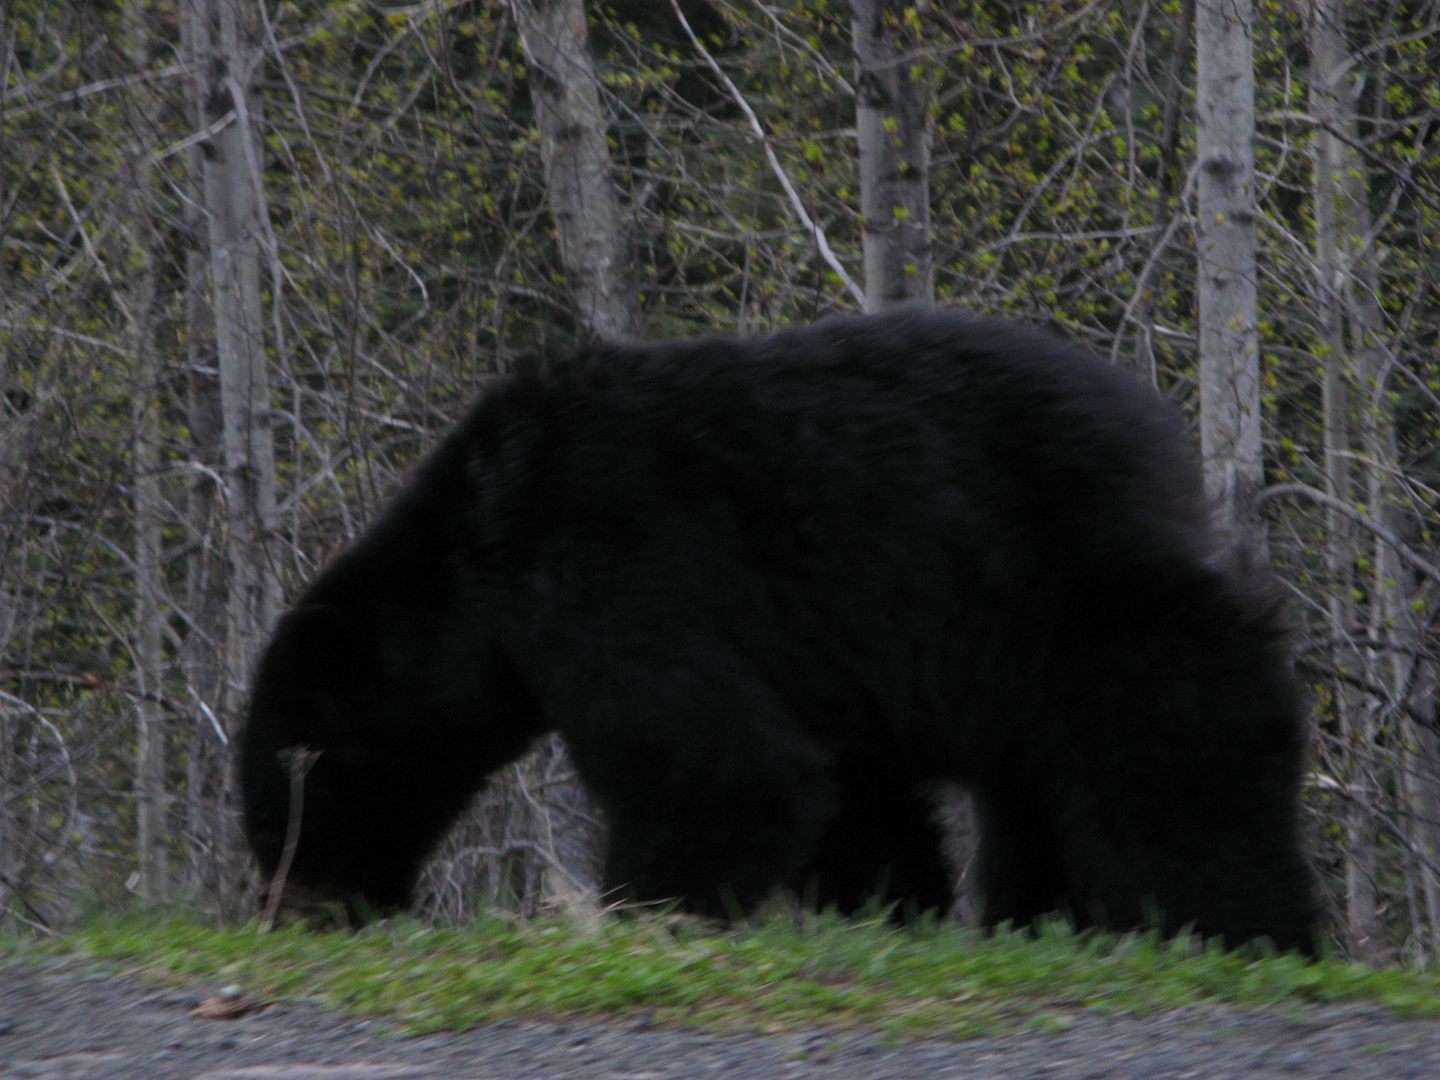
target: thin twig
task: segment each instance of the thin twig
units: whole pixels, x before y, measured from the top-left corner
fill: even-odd
[[[1300,482],[1292,482],[1270,486],[1258,493],[1255,500],[1258,506],[1271,499],[1295,495],[1300,495],[1346,516],[1381,539],[1415,569],[1436,583],[1440,585],[1440,566],[1430,562],[1411,549],[1391,530],[1361,511],[1317,488]]]
[[[759,141],[772,171],[786,193],[794,213],[804,227],[814,238],[821,257],[841,281],[861,308],[865,307],[865,293],[848,274],[831,247],[823,230],[809,215],[797,191],[786,174],[760,121],[740,91],[724,72],[695,34],[682,12],[677,0],[669,0],[677,19],[693,46],[715,75],[724,85],[749,122],[749,126]]]
[[[321,752],[304,746],[294,746],[283,749],[278,755],[289,777],[289,805],[285,840],[280,859],[269,886],[269,893],[262,923],[267,930],[274,928],[288,877],[298,844],[303,808],[304,779],[319,757]]]

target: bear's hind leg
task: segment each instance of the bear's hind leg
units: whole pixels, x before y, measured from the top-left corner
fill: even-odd
[[[892,905],[894,917],[904,922],[930,911],[944,917],[953,902],[954,878],[943,854],[944,836],[930,798],[911,785],[877,785],[855,777],[841,784],[840,809],[828,824],[814,859],[803,869],[794,889],[804,902],[821,910],[831,906],[844,915],[856,914],[877,903],[881,908]]]
[[[1028,927],[1041,917],[1065,909],[1067,900],[1062,854],[1053,832],[1032,801],[1033,791],[974,791],[976,817],[980,832],[977,873],[983,923],[990,928],[1006,922],[1017,928]]]

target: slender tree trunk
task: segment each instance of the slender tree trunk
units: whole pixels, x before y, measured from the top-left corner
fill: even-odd
[[[871,312],[907,302],[933,303],[934,293],[930,215],[928,94],[917,78],[918,46],[914,34],[904,27],[904,4],[895,0],[850,0],[856,75],[856,118],[861,187],[866,308]]]
[[[167,876],[165,756],[166,732],[160,703],[163,666],[163,618],[159,600],[162,588],[161,513],[162,505],[158,475],[159,464],[155,390],[158,369],[151,347],[141,345],[133,404],[135,419],[133,471],[135,528],[136,603],[133,640],[137,687],[137,844],[140,900],[146,905],[163,901]]]
[[[167,878],[165,752],[166,735],[161,700],[163,689],[163,563],[162,540],[164,501],[160,478],[160,406],[161,366],[155,340],[157,236],[148,199],[152,172],[148,147],[142,141],[127,161],[123,201],[130,228],[126,267],[138,265],[139,269],[119,285],[123,289],[133,380],[131,391],[132,427],[133,556],[135,571],[135,606],[131,638],[136,680],[136,832],[138,894],[142,904],[152,905],[163,901]],[[143,70],[147,62],[149,35],[143,5],[131,2],[126,16],[130,55],[136,70]],[[154,108],[153,96],[137,90],[143,112]]]
[[[1156,193],[1152,214],[1158,233],[1158,243],[1162,249],[1169,244],[1177,213],[1184,213],[1184,207],[1175,205],[1188,167],[1181,157],[1180,137],[1183,99],[1188,88],[1196,0],[1181,0],[1167,67]],[[1132,295],[1134,336],[1133,353],[1127,362],[1140,377],[1154,384],[1158,378],[1154,341],[1156,328],[1151,289],[1146,282]],[[1113,362],[1125,362],[1118,336],[1110,354]],[[1157,262],[1163,257],[1158,249],[1151,258]]]
[[[271,556],[276,518],[275,467],[260,285],[261,242],[259,145],[251,128],[256,113],[250,86],[257,55],[248,38],[243,0],[197,0],[191,29],[197,64],[197,90],[204,123],[215,133],[203,144],[203,198],[207,227],[209,280],[219,378],[221,417],[221,455],[228,578],[223,691],[219,716],[227,738],[234,730],[249,671],[279,608],[279,590]],[[220,770],[222,834],[217,843],[222,864],[239,857],[238,831],[234,827],[233,769]],[[235,863],[222,871],[222,885],[238,880]]]
[[[1343,0],[1315,0],[1310,10],[1310,105],[1317,124],[1314,137],[1316,304],[1324,360],[1323,417],[1327,489],[1340,506],[1352,504],[1354,452],[1349,389],[1354,373],[1345,333],[1345,285],[1348,272],[1344,254],[1347,214],[1342,177],[1347,164],[1341,137],[1346,91],[1344,72],[1348,57],[1341,27]],[[1327,567],[1330,578],[1329,614],[1336,643],[1332,654],[1338,675],[1332,692],[1343,748],[1342,775],[1348,793],[1344,813],[1345,912],[1347,948],[1359,959],[1370,959],[1376,937],[1375,846],[1370,779],[1373,742],[1371,715],[1365,696],[1352,688],[1362,671],[1363,656],[1354,644],[1359,621],[1355,597],[1356,536],[1352,519],[1332,506],[1327,512]]]
[[[148,249],[153,240],[145,223],[147,211],[140,206],[146,171],[138,165],[130,180],[140,189],[132,207],[140,237],[142,270],[133,280],[131,346],[134,368],[132,395],[133,440],[132,475],[134,525],[135,603],[132,644],[136,671],[137,764],[136,775],[139,896],[144,905],[163,900],[166,876],[165,727],[161,706],[163,663],[163,616],[160,600],[163,590],[162,536],[163,498],[160,481],[159,364],[154,341],[153,299],[155,294],[154,252]]]
[[[209,247],[209,267],[222,417],[222,458],[230,542],[229,675],[242,681],[278,608],[278,590],[267,551],[275,526],[275,481],[271,413],[260,284],[259,150],[248,120],[256,114],[249,87],[252,62],[243,27],[240,0],[210,0],[197,27],[202,60],[204,120],[220,130],[207,142],[204,157],[204,191]]]
[[[578,322],[589,333],[605,340],[633,337],[636,330],[635,292],[629,268],[626,230],[606,140],[606,123],[599,97],[597,79],[589,47],[583,0],[511,0],[528,61],[530,89],[536,115],[549,200],[557,227],[560,251]]]
[[[1417,910],[1412,920],[1415,927],[1415,959],[1422,970],[1440,961],[1440,789],[1440,695],[1440,665],[1433,646],[1425,650],[1426,633],[1412,601],[1418,591],[1412,574],[1406,576],[1407,587],[1397,591],[1395,598],[1395,623],[1403,639],[1419,647],[1416,656],[1408,659],[1415,669],[1409,672],[1397,662],[1394,678],[1395,692],[1407,692],[1416,704],[1417,720],[1407,722],[1407,750],[1412,764],[1405,772],[1407,796],[1410,802],[1410,841],[1415,850],[1419,883],[1413,903]]]
[[[18,470],[12,449],[17,424],[7,409],[4,395],[9,387],[9,349],[0,349],[0,409],[6,410],[0,416],[0,655],[10,656],[16,637],[16,603],[13,595],[11,578],[15,571],[14,554],[17,550],[19,507],[14,495],[15,478]],[[5,929],[16,888],[21,879],[21,831],[17,807],[0,798],[0,929]],[[0,793],[17,791],[20,773],[17,712],[8,700],[0,700]]]
[[[1343,248],[1350,256],[1345,283],[1349,324],[1349,347],[1367,394],[1358,413],[1368,511],[1394,537],[1409,532],[1395,478],[1402,475],[1396,443],[1394,408],[1390,396],[1390,378],[1396,364],[1378,300],[1380,284],[1374,257],[1367,169],[1352,148],[1360,143],[1356,109],[1358,88],[1351,85],[1344,114],[1345,167],[1340,174],[1346,228],[1342,233]],[[1425,645],[1422,639],[1407,634],[1414,583],[1412,574],[1385,539],[1377,535],[1369,540],[1372,550],[1369,594],[1369,648],[1365,651],[1367,685],[1390,688],[1363,715],[1355,747],[1370,758],[1378,757],[1383,732],[1395,732],[1399,738],[1383,740],[1398,746],[1402,756],[1401,800],[1411,817],[1426,785],[1436,782],[1433,775],[1419,782],[1413,771],[1424,758],[1404,745],[1412,729],[1401,710],[1409,695],[1408,682],[1414,653]],[[1363,839],[1371,848],[1365,856],[1370,875],[1357,910],[1358,928],[1367,935],[1356,944],[1359,959],[1373,960],[1384,941],[1375,874],[1376,858],[1373,821]],[[1376,795],[1367,801],[1366,812],[1372,814],[1380,792],[1376,781]],[[1409,885],[1414,883],[1415,866],[1405,866]],[[1426,830],[1410,828],[1411,839]]]
[[[1383,541],[1377,540],[1375,577],[1378,601],[1374,624],[1391,648],[1376,652],[1374,664],[1394,710],[1391,724],[1401,760],[1400,778],[1405,806],[1404,837],[1411,854],[1406,871],[1411,933],[1407,956],[1424,969],[1440,958],[1440,738],[1437,734],[1437,644],[1432,633],[1427,633],[1422,614],[1427,608],[1417,575]],[[1420,531],[1394,480],[1401,472],[1393,412],[1388,404],[1377,408],[1381,457],[1372,470],[1378,502],[1374,504],[1378,519],[1395,534],[1410,539]],[[1386,399],[1383,380],[1377,387],[1377,399]],[[1377,938],[1382,928],[1376,915],[1374,929]],[[1412,707],[1407,714],[1400,711],[1407,703]]]
[[[1185,168],[1180,156],[1181,106],[1188,70],[1188,64],[1195,21],[1196,0],[1181,0],[1168,70],[1160,145],[1159,200],[1163,211],[1165,203],[1179,192]]]
[[[223,662],[226,616],[225,530],[221,525],[221,411],[214,320],[210,299],[208,224],[205,206],[205,146],[196,143],[186,153],[187,198],[183,205],[183,226],[186,239],[184,305],[187,344],[185,402],[190,454],[185,511],[189,548],[185,573],[185,594],[188,625],[180,658],[185,678],[189,718],[185,740],[186,781],[184,817],[190,875],[202,894],[220,898],[224,890],[225,808],[220,799],[230,758],[216,720],[223,714],[225,677]],[[181,9],[180,30],[183,56],[192,64],[200,63],[199,13],[188,4]],[[195,131],[206,127],[203,94],[193,93],[190,121]]]
[[[1217,501],[1222,524],[1236,535],[1259,540],[1251,506],[1262,479],[1258,324],[1257,320],[1253,143],[1255,131],[1251,0],[1198,0],[1196,14],[1198,155],[1199,361],[1201,388],[1201,438],[1207,488]]]

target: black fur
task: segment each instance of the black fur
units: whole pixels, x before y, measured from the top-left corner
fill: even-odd
[[[265,871],[275,870],[285,830],[288,786],[276,753],[298,743],[323,751],[306,781],[303,826],[289,881],[296,892],[392,907],[406,903],[419,863],[486,776],[545,732],[558,729],[610,822],[609,884],[640,900],[681,897],[690,908],[722,913],[748,909],[779,884],[851,912],[875,892],[917,908],[944,908],[951,895],[923,788],[944,779],[974,791],[981,822],[981,880],[986,921],[1022,921],[1064,907],[1083,925],[1194,927],[1233,944],[1264,935],[1283,948],[1309,948],[1318,908],[1297,836],[1303,729],[1269,589],[1213,536],[1195,464],[1172,412],[1127,374],[1012,324],[912,310],[761,337],[602,347],[529,375],[500,379],[423,464],[384,517],[319,576],[280,627],[258,673],[241,759],[247,833]]]

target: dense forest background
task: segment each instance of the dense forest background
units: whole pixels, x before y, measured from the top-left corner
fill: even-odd
[[[1307,836],[1326,886],[1334,940],[1357,959],[1425,964],[1440,960],[1440,722],[1437,718],[1440,477],[1440,6],[1432,0],[775,0],[311,0],[10,0],[0,14],[0,924],[58,928],[89,904],[186,900],[231,916],[248,912],[254,888],[237,840],[230,748],[254,655],[285,599],[374,514],[411,464],[495,373],[593,334],[658,337],[762,329],[905,300],[1028,319],[1137,371],[1191,416],[1221,512],[1269,553],[1288,593],[1315,728]],[[584,902],[600,828],[553,742],[506,772],[448,840],[426,873],[422,909],[438,920],[464,919],[478,905]]]

